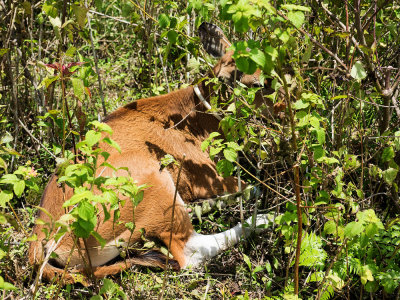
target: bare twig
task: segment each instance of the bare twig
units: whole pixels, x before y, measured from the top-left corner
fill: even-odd
[[[56,156],[49,150],[36,138],[35,138],[29,130],[23,123],[20,119],[18,119],[19,123],[21,126],[35,142],[39,144],[44,150],[50,154],[50,156],[56,159]]]
[[[131,25],[136,26],[138,26],[138,24],[132,23],[126,20],[111,16],[98,12],[94,10],[89,10],[90,13],[96,14],[106,18],[108,18],[122,23]]]
[[[283,195],[273,188],[268,185],[263,181],[262,181],[258,178],[255,176],[249,171],[240,164],[237,162],[235,163],[244,171],[249,175],[259,182],[261,184],[269,189],[287,201],[293,204],[297,204],[294,201]]]
[[[369,26],[372,20],[374,20],[374,19],[380,10],[384,8],[389,2],[392,2],[388,0],[386,0],[378,7],[377,8],[371,16],[364,24],[362,27],[362,29],[363,31],[367,29]]]
[[[162,69],[164,75],[164,79],[166,82],[168,94],[170,91],[170,87],[167,74],[167,68],[165,64],[164,65],[164,60],[161,54],[161,50],[158,48],[155,37],[154,40],[154,42],[156,46],[156,50],[158,53]]]

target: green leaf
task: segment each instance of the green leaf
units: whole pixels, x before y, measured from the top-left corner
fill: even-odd
[[[241,71],[248,74],[249,72],[249,65],[248,58],[244,57],[240,57],[235,60],[237,68]]]
[[[87,221],[86,221],[82,219],[78,219],[78,222],[73,223],[74,233],[78,235],[77,236],[85,238],[88,238],[89,236],[92,232],[97,224],[97,218],[95,214],[92,218]]]
[[[400,131],[396,131],[394,135],[395,135],[394,143],[395,145],[396,150],[399,151],[400,149]]]
[[[0,290],[17,290],[17,288],[13,285],[11,283],[5,282],[2,276],[0,276]]]
[[[161,29],[169,27],[170,23],[170,21],[169,17],[165,14],[160,14],[158,18],[159,25]]]
[[[178,166],[179,166],[179,164],[173,156],[169,154],[166,154],[165,156],[161,158],[160,163],[163,167],[167,167],[169,165],[173,163],[174,164]]]
[[[371,238],[376,234],[377,234],[379,230],[378,231],[378,227],[375,223],[371,223],[367,225],[365,229],[365,232],[368,237]]]
[[[252,59],[260,68],[264,69],[266,65],[266,57],[263,51],[262,51],[258,48],[253,48],[250,52],[250,59]]]
[[[317,137],[318,142],[321,144],[321,145],[325,143],[325,130],[323,129],[317,129],[315,130]]]
[[[367,264],[366,266],[362,266],[361,271],[360,277],[362,284],[366,285],[367,281],[374,281],[374,278],[372,272]]]
[[[12,192],[7,190],[4,190],[0,192],[0,207],[6,208],[8,202],[13,198],[13,194]]]
[[[313,144],[312,149],[314,153],[314,159],[317,160],[322,158],[325,157],[325,151],[322,146],[323,145],[316,144],[318,145],[314,145]]]
[[[107,243],[107,240],[106,240],[100,236],[101,235],[96,232],[96,231],[92,231],[91,234],[93,236],[94,236],[101,246],[103,249],[104,247]]]
[[[294,109],[298,110],[303,109],[309,107],[310,103],[309,102],[305,102],[301,99],[299,100],[298,100],[292,105]]]
[[[337,233],[337,229],[338,227],[335,221],[331,220],[330,220],[326,222],[324,226],[324,232],[327,234],[335,234]]]
[[[63,207],[66,207],[71,206],[79,202],[84,199],[91,199],[93,195],[91,191],[90,191],[87,190],[80,193],[75,194],[68,200],[63,204]]]
[[[224,177],[227,177],[231,175],[233,171],[234,167],[232,163],[229,161],[225,159],[223,159],[217,162],[216,168],[219,174],[220,174]]]
[[[208,138],[209,139],[215,139],[213,138],[217,137],[222,135],[218,132],[211,132]]]
[[[107,293],[112,291],[114,288],[114,283],[109,279],[105,278],[103,281],[103,285],[100,290],[99,293],[100,294],[107,294]]]
[[[288,15],[287,16],[288,18],[291,22],[296,28],[300,28],[303,24],[305,20],[305,17],[303,12],[301,11],[289,11]]]
[[[345,170],[356,168],[361,164],[358,160],[356,155],[348,154],[347,153],[344,157],[345,164],[344,167]]]
[[[1,249],[0,250],[0,260],[4,258],[7,254],[6,252]]]
[[[70,79],[72,83],[73,87],[74,94],[79,100],[83,101],[85,97],[85,89],[84,85],[83,80],[79,78],[71,77]]]
[[[53,17],[55,18],[49,17],[50,23],[53,25],[54,29],[58,29],[58,30],[60,29],[62,25],[61,21],[59,17]],[[59,34],[59,31],[56,33]]]
[[[0,48],[0,57],[1,57],[6,54],[9,50],[9,49],[4,48]]]
[[[104,191],[102,196],[105,201],[112,206],[118,203],[118,198],[115,191],[111,190],[106,190],[108,191]]]
[[[229,148],[225,148],[223,151],[224,156],[227,160],[231,162],[235,162],[237,159],[237,155],[238,157],[236,150],[232,149],[234,148],[227,147]]]
[[[72,46],[70,47],[69,47],[67,51],[66,50],[65,55],[70,56],[68,57],[72,57],[74,56],[76,51],[76,47]]]
[[[395,154],[394,150],[392,146],[385,148],[383,151],[381,158],[382,162],[387,162],[394,158]]]
[[[86,19],[86,17],[88,10],[87,8],[79,5],[72,4],[72,9],[74,13],[78,24],[81,28],[85,27]]]
[[[213,157],[220,152],[221,152],[222,148],[223,147],[210,147],[210,149],[209,154],[211,158],[215,158]]]
[[[361,62],[360,61],[356,61],[353,66],[350,74],[353,78],[357,80],[361,80],[365,78],[366,78],[367,74]]]
[[[171,44],[175,44],[177,40],[178,34],[175,30],[170,30],[169,32],[168,30],[167,37],[168,39]]]
[[[37,88],[38,89],[42,88],[43,87],[49,88],[50,84],[59,79],[59,75],[55,75],[57,76],[49,76],[43,79],[42,81]]]
[[[91,125],[98,129],[99,131],[104,132],[111,134],[113,133],[112,129],[111,128],[108,124],[97,121],[93,121],[88,124]]]
[[[13,184],[21,180],[14,174],[4,174],[6,175],[2,175],[4,176],[0,178],[0,183]]]
[[[201,225],[202,221],[202,207],[200,205],[196,205],[194,208],[194,212],[200,223]]]
[[[111,146],[115,149],[120,153],[121,153],[121,149],[117,142],[116,142],[110,138],[108,137],[106,137],[102,140]]]
[[[249,27],[248,21],[248,17],[246,16],[241,12],[238,12],[232,16],[232,20],[234,23],[235,30],[238,32],[244,32],[248,31]]]
[[[250,271],[252,271],[252,266],[251,262],[249,258],[246,254],[243,254],[243,259],[247,265]]]
[[[207,150],[207,149],[211,143],[212,142],[208,139],[204,140],[201,144],[201,149],[203,152]]]
[[[361,222],[357,222],[353,221],[346,225],[344,232],[346,237],[350,238],[354,237],[358,235],[363,231],[364,227]]]
[[[231,148],[237,151],[238,151],[242,150],[242,146],[240,146],[235,142],[228,142],[226,143],[227,147]]]
[[[85,140],[88,146],[91,147],[98,143],[100,141],[101,137],[101,133],[93,130],[89,130],[86,134],[85,136]]]
[[[133,203],[135,207],[138,206],[143,199],[144,193],[144,191],[141,191],[139,192],[135,195]]]
[[[53,18],[57,17],[58,13],[58,11],[56,7],[52,5],[53,3],[50,4],[50,1],[44,1],[42,8],[42,9],[46,15]]]
[[[373,293],[377,292],[377,291],[379,287],[379,285],[377,281],[368,281],[365,285],[365,290],[369,293]]]
[[[326,256],[327,258],[327,254],[324,249],[323,251],[321,238],[314,233],[309,233],[311,234],[306,234],[302,241],[301,248],[300,261],[299,265],[301,266],[316,267],[314,266],[320,267],[324,267]]]
[[[80,204],[78,208],[78,214],[80,218],[86,221],[90,220],[90,218],[92,218],[95,213],[95,209],[93,205],[87,201],[82,201],[84,202],[80,202]]]
[[[311,10],[311,8],[303,6],[290,4],[286,4],[281,6],[282,9],[291,10],[297,10],[301,11],[310,12]]]
[[[393,168],[389,168],[381,173],[384,179],[387,184],[392,185],[394,180],[395,180],[397,176],[398,170]]]
[[[5,144],[9,143],[13,141],[13,137],[10,133],[6,132],[5,132],[4,136],[2,136],[0,140],[0,144]]]
[[[392,270],[390,269],[385,272],[381,272],[378,276],[380,280],[380,282],[384,288],[385,292],[389,293],[393,293],[395,291],[399,284],[400,280],[400,272],[397,270]]]
[[[337,96],[336,96],[332,98],[331,99],[331,100],[342,99],[347,99],[348,97],[348,95],[339,95]]]
[[[125,227],[129,229],[132,233],[133,232],[135,228],[135,224],[132,222],[127,222],[129,223],[125,223]]]
[[[384,229],[384,227],[381,221],[376,215],[374,210],[372,209],[366,209],[368,210],[360,211],[357,214],[357,216],[358,220],[364,224],[367,223],[371,223],[376,225],[378,229]]]
[[[20,180],[16,182],[15,182],[13,186],[14,193],[15,193],[17,197],[21,197],[22,194],[25,188],[25,184],[24,180]]]

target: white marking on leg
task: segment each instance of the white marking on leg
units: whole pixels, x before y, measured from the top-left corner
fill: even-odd
[[[250,227],[243,228],[242,224],[239,224],[227,231],[211,235],[204,235],[194,232],[187,242],[184,249],[185,263],[183,267],[184,268],[191,266],[195,267],[199,265],[207,259],[211,258],[239,242],[241,236],[248,237],[251,232],[252,216],[244,222]],[[257,227],[261,225],[267,225],[271,222],[268,219],[267,215],[257,215],[255,222],[255,226]],[[259,232],[259,229],[255,230]]]

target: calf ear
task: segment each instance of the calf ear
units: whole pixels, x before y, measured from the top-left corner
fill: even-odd
[[[230,47],[231,44],[224,34],[221,28],[211,23],[203,22],[199,27],[198,32],[203,46],[206,51],[210,54],[217,58],[221,57],[225,54],[226,48]]]

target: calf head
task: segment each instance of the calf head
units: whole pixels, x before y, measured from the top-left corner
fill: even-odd
[[[232,86],[237,80],[248,87],[263,87],[256,95],[255,102],[254,102],[257,107],[263,104],[267,105],[267,109],[263,111],[263,115],[270,115],[272,111],[277,112],[271,100],[265,96],[272,94],[274,91],[271,87],[269,80],[265,80],[262,84],[260,80],[261,71],[258,69],[252,74],[246,74],[237,69],[235,61],[233,57],[234,51],[232,50],[226,50],[232,45],[220,27],[210,23],[204,22],[199,27],[198,32],[204,49],[212,56],[219,58],[218,62],[213,69],[213,75],[225,83]]]

